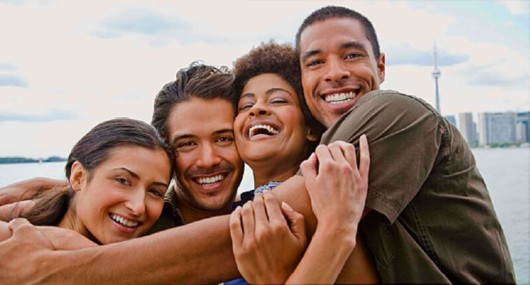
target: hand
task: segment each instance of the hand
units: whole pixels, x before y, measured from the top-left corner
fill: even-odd
[[[362,135],[360,139],[360,164],[358,168],[353,144],[340,141],[333,142],[327,146],[319,145],[313,154],[301,164],[301,170],[311,202],[312,209],[318,221],[318,227],[325,226],[337,231],[343,231],[355,238],[357,227],[364,209],[368,185],[369,165],[369,151],[366,136]]]
[[[6,233],[6,227],[7,223],[0,222],[0,254],[1,258],[0,267],[0,276],[2,276],[2,284],[32,284],[46,281],[47,274],[51,274],[56,266],[54,258],[61,259],[61,256],[56,255],[58,249],[67,250],[88,247],[97,245],[75,231],[54,227],[36,227],[32,225],[25,219],[18,218],[8,224],[8,230],[12,231],[12,235],[7,240],[2,235]]]
[[[2,258],[0,269],[0,276],[2,276],[2,284],[20,284],[37,283],[42,276],[37,275],[39,271],[46,262],[42,258],[42,253],[53,250],[53,245],[37,228],[33,226],[25,219],[14,219],[9,225],[10,230],[13,232],[11,237],[4,241],[0,242],[0,255]]]
[[[302,215],[296,212],[285,203],[279,205],[272,193],[266,190],[263,195],[256,196],[253,202],[248,202],[242,207],[238,207],[232,214],[230,220],[230,227],[233,249],[238,269],[246,281],[252,284],[280,284],[285,282],[296,266],[305,248],[307,241],[305,234],[304,220]]]
[[[30,200],[37,194],[41,191],[49,190],[55,187],[61,187],[66,186],[66,181],[54,179],[42,178],[33,178],[14,183],[0,188],[0,206],[20,201],[26,200]]]
[[[24,209],[31,207],[34,203],[34,201],[30,200],[23,200],[25,201],[15,202],[10,204],[2,205],[0,207],[0,221],[4,221],[7,222],[15,218],[20,217],[20,216]]]
[[[52,244],[53,248],[56,250],[72,250],[84,248],[97,246],[97,244],[87,238],[78,232],[73,230],[50,226],[39,226],[38,229]]]

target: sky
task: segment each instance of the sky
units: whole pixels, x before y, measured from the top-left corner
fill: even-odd
[[[285,1],[264,0],[184,1],[55,1],[51,0],[31,1],[0,0],[0,156],[48,157],[54,155],[66,157],[76,141],[98,122],[117,117],[128,117],[150,122],[154,98],[164,84],[173,80],[178,69],[198,60],[211,65],[231,67],[234,60],[262,42],[293,43],[295,34],[303,19],[313,11],[327,5],[345,6],[359,11],[371,20],[377,31],[382,52],[386,54],[386,77],[381,89],[392,89],[417,96],[434,105],[433,50],[436,44],[438,52],[440,102],[443,115],[456,115],[463,112],[498,112],[530,110],[530,0],[472,1],[314,1],[299,0]]]

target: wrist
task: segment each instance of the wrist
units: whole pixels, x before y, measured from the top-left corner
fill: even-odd
[[[330,245],[332,243],[334,248],[339,248],[346,251],[353,250],[356,244],[357,227],[342,224],[342,225],[335,223],[324,223],[319,222],[313,236],[313,239],[317,237],[329,241]]]

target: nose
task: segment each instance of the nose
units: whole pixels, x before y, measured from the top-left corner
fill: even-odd
[[[145,204],[145,191],[142,189],[134,189],[130,194],[125,204],[126,208],[129,210],[131,215],[138,217],[144,214],[146,209]]]
[[[221,158],[218,153],[215,146],[211,143],[206,143],[201,147],[200,152],[199,158],[196,163],[198,167],[205,168],[210,168],[217,165],[221,163]]]
[[[262,102],[259,101],[255,103],[250,110],[250,116],[263,116],[268,114],[269,112],[269,110],[266,104]]]
[[[339,58],[333,58],[328,60],[327,64],[327,68],[325,76],[325,80],[328,81],[338,81],[342,79],[348,78],[350,76],[350,72],[349,71],[342,60]]]

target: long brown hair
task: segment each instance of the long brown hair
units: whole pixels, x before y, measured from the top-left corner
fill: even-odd
[[[66,179],[70,178],[72,164],[77,160],[89,174],[89,181],[91,171],[107,159],[112,149],[120,146],[131,145],[143,147],[154,150],[161,149],[165,151],[171,164],[170,179],[174,172],[175,162],[174,153],[151,125],[138,120],[126,118],[117,118],[98,124],[93,128],[77,142],[70,152],[65,168]],[[35,205],[28,210],[23,212],[21,216],[29,220],[32,224],[39,225],[58,225],[66,213],[69,207],[75,192],[68,186],[43,192],[36,200]]]

